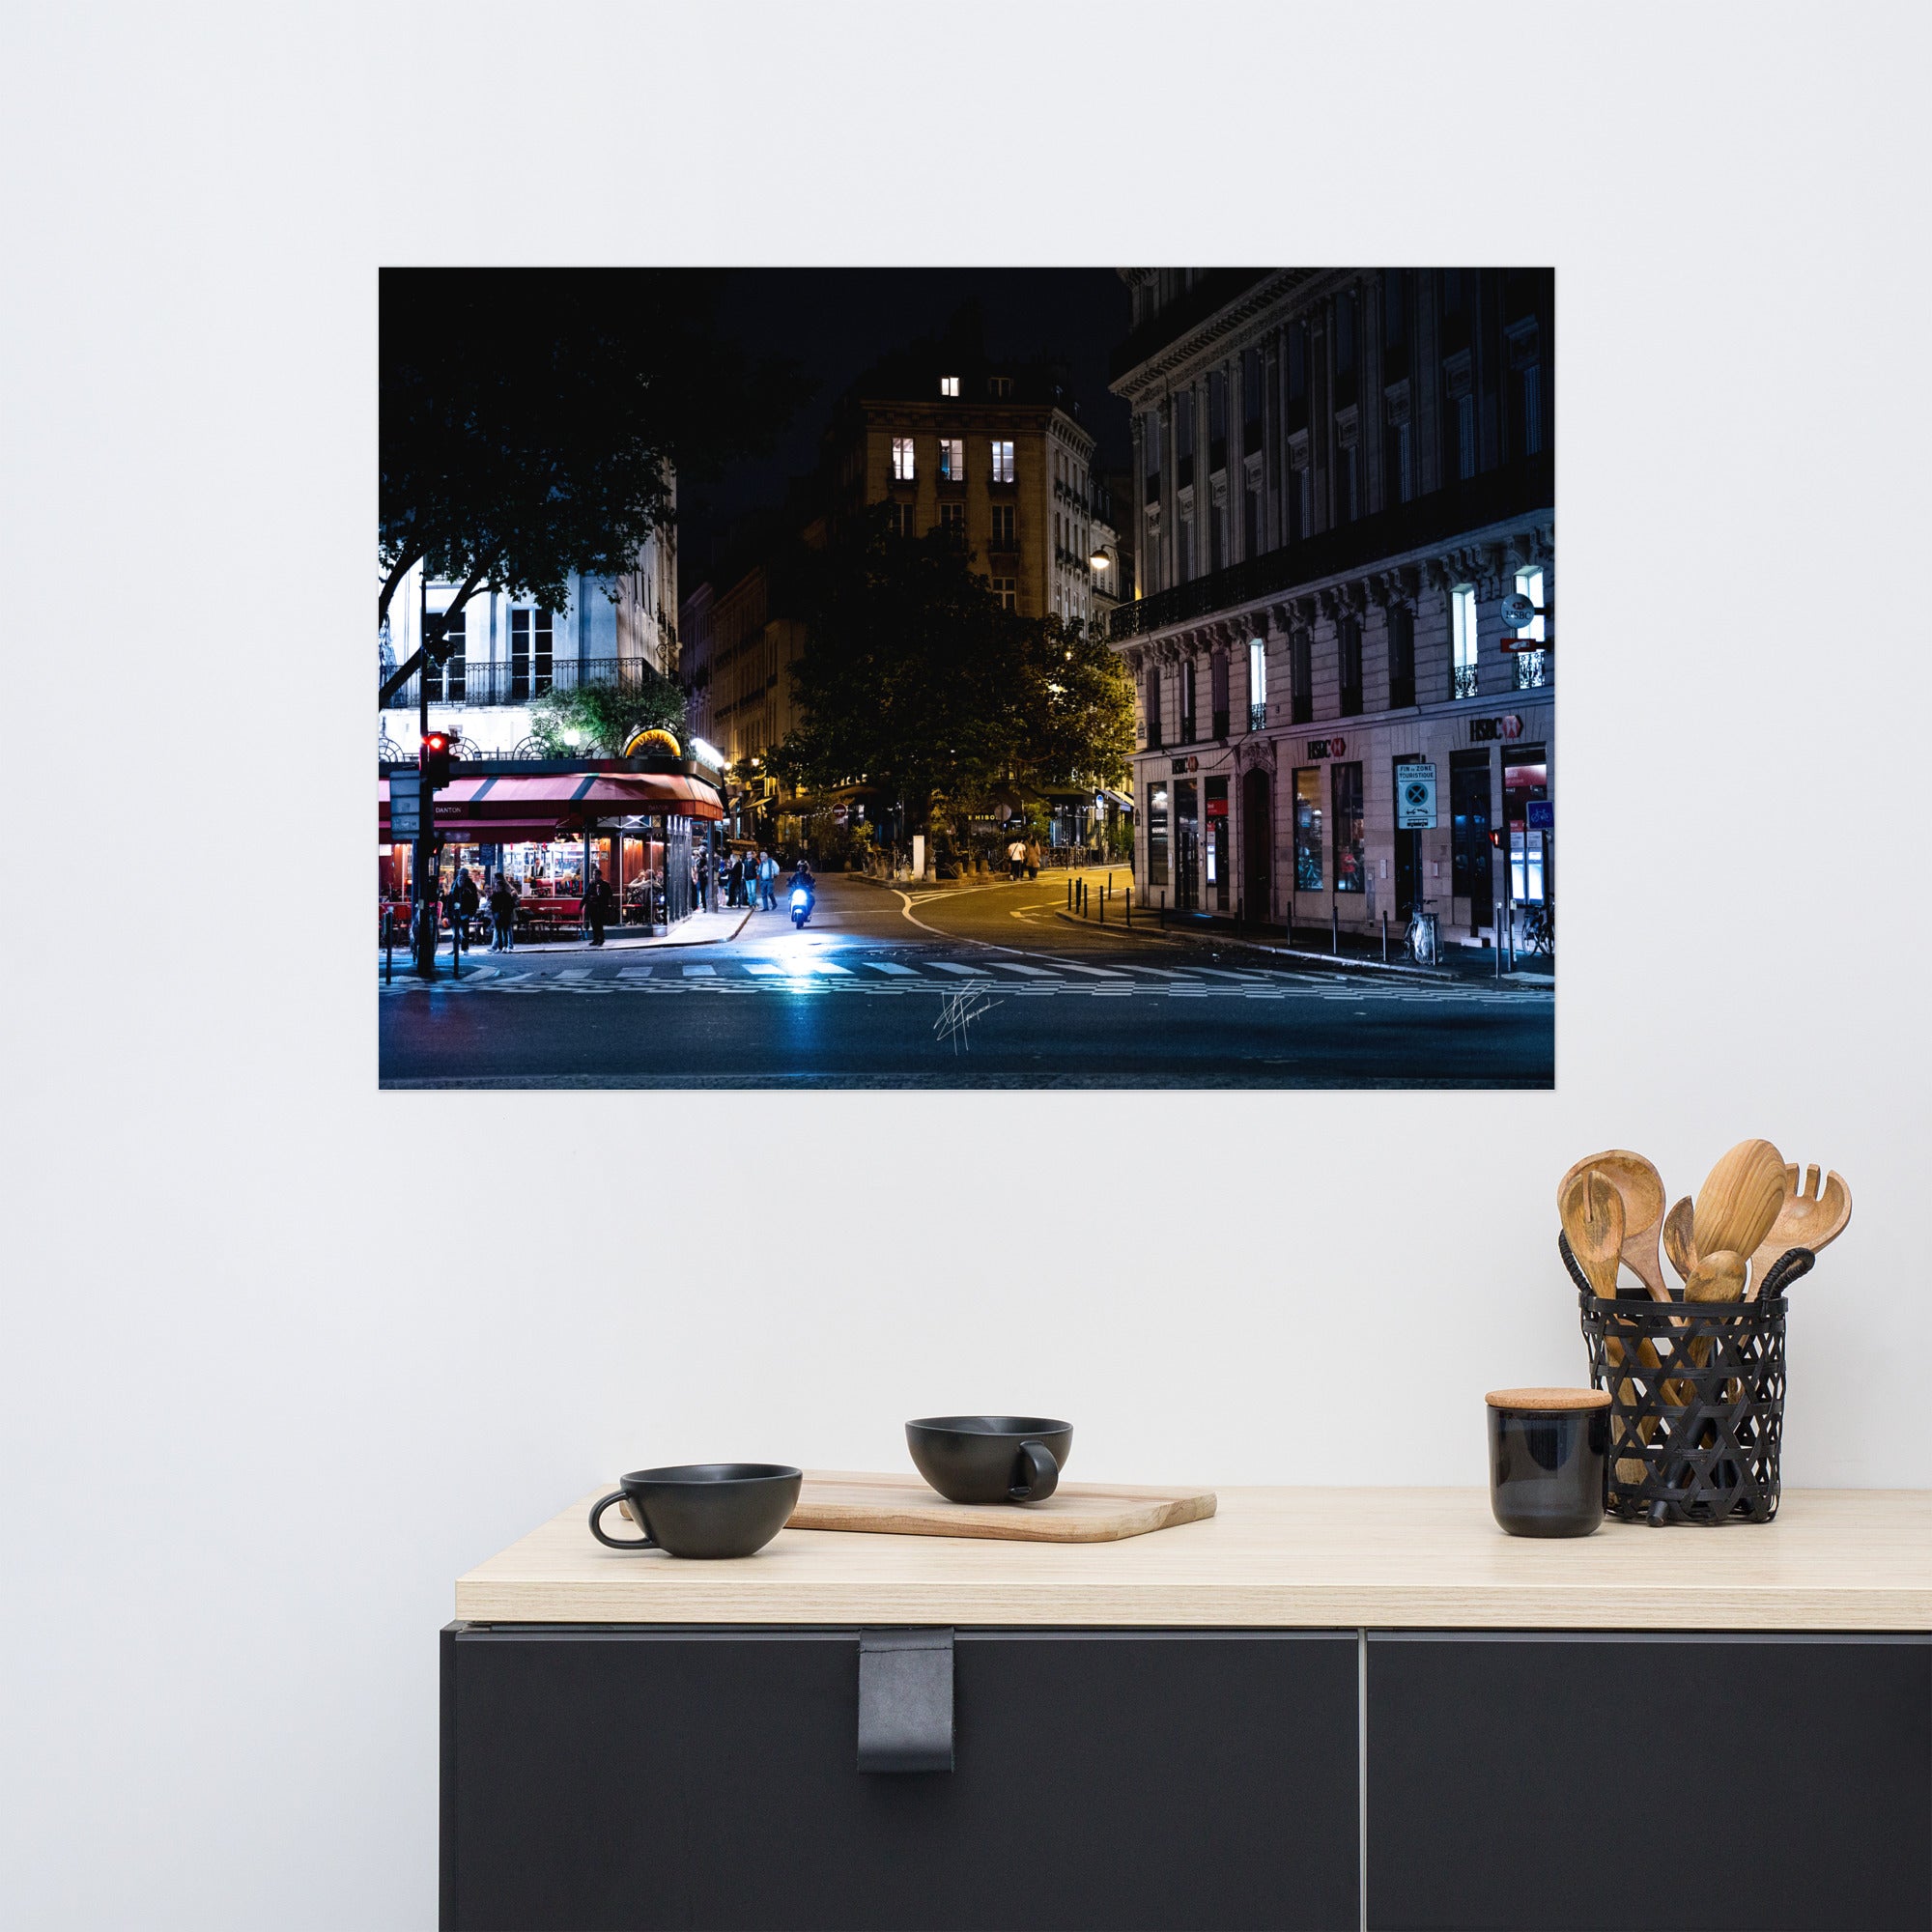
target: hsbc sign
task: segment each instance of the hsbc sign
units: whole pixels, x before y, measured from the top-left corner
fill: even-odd
[[[1340,758],[1346,754],[1347,741],[1344,736],[1306,740],[1306,756],[1311,759]]]

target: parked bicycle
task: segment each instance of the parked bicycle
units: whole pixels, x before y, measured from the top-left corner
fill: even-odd
[[[1426,901],[1418,899],[1413,907],[1405,934],[1404,952],[1414,965],[1434,967],[1439,963],[1439,934],[1437,915],[1427,910]]]
[[[1554,916],[1553,899],[1547,897],[1540,901],[1532,902],[1524,911],[1521,928],[1521,939],[1526,950],[1536,956],[1553,957]]]

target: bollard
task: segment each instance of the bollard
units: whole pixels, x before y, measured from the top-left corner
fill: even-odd
[[[1339,955],[1339,907],[1331,900],[1331,953]]]
[[[1107,895],[1104,887],[1098,902],[1098,923],[1105,923],[1105,908],[1107,900]]]
[[[384,985],[392,984],[393,976],[393,929],[390,916],[385,910],[383,921],[383,934],[384,956]]]
[[[1384,909],[1381,915],[1382,924],[1382,959],[1384,964],[1389,963],[1390,956],[1389,950],[1389,927],[1387,911]]]
[[[1070,870],[1067,876],[1066,896],[1066,909],[1071,910],[1073,905],[1073,878]]]
[[[462,971],[461,960],[463,926],[463,919],[460,912],[453,918],[451,927],[453,979],[460,980]]]
[[[1500,980],[1503,976],[1501,903],[1498,900],[1493,906],[1494,927],[1495,978]]]
[[[1124,902],[1125,923],[1130,929],[1132,915],[1132,888],[1130,884],[1125,890]]]

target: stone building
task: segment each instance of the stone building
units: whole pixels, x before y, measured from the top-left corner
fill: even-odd
[[[1132,330],[1114,358],[1114,388],[1133,410],[1133,502],[1136,595],[1110,614],[1110,637],[1137,680],[1137,875],[1144,896],[1180,910],[1367,932],[1406,919],[1419,897],[1452,943],[1493,944],[1500,900],[1520,908],[1553,894],[1553,275],[1548,269],[1127,270]],[[1504,601],[1521,596],[1535,611],[1506,623]],[[1505,869],[1491,836],[1506,827],[1511,858]]]
[[[396,692],[381,717],[380,737],[388,756],[413,757],[418,740],[420,679],[427,676],[430,728],[456,731],[469,755],[510,755],[530,738],[532,700],[553,689],[678,674],[677,563],[674,530],[654,533],[639,550],[633,570],[611,580],[571,576],[567,609],[554,612],[537,608],[533,600],[487,590],[471,596],[461,614],[462,639],[456,651]],[[434,624],[458,590],[457,584],[424,581],[420,565],[406,578],[392,601],[381,651],[384,678],[419,649],[426,618]]]

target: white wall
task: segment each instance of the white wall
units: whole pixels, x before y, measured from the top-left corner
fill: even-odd
[[[6,1143],[0,1917],[32,1927],[427,1927],[435,1918],[436,1640],[456,1574],[617,1470],[720,1454],[892,1467],[903,1416],[957,1406],[1044,1406],[1076,1419],[1080,1475],[1318,1483],[1477,1483],[1485,1387],[1582,1376],[1573,1300],[1553,1261],[1552,1184],[1570,1158],[1605,1144],[1651,1151],[1675,1194],[1747,1133],[1850,1177],[1859,1218],[1794,1300],[1787,1472],[1794,1484],[1932,1484],[1922,1413],[1926,755],[1924,276],[1912,194],[1923,14],[1874,10],[1587,12],[1425,8],[1387,22],[1369,90],[1303,86],[1283,150],[1227,148],[1231,194],[1146,165],[1038,232],[1032,258],[1167,261],[1551,259],[1558,262],[1564,937],[1556,1094],[378,1094],[367,936],[374,270],[379,261],[1009,259],[1020,172],[1092,181],[1091,119],[1042,123],[1006,38],[895,23],[876,83],[929,98],[937,32],[975,135],[975,190],[935,216],[924,168],[878,168],[877,120],[822,111],[841,38],[824,9],[709,13],[607,9],[599,43],[677,75],[650,125],[527,85],[516,143],[472,139],[463,116],[375,116],[383,86],[457,101],[542,67],[526,9],[124,12],[113,34],[16,12],[7,178],[27,185],[0,348],[9,439],[0,535],[14,594],[10,824],[31,842],[9,919]],[[1176,16],[1153,7],[1024,15],[1041,71],[1081,75],[1104,118],[1149,100]],[[925,1153],[1038,1149],[1039,1179],[1002,1206],[929,1211]],[[234,611],[282,611],[250,691],[195,679]],[[1294,71],[1362,74],[1352,14],[1297,17]],[[111,753],[77,758],[75,666],[114,668]],[[755,1208],[701,1150],[744,1146],[747,1119],[779,1153]],[[242,782],[262,726],[300,717],[288,785]],[[1277,16],[1193,12],[1254,72]],[[732,124],[770,142],[705,140],[712,99],[728,86]],[[1048,1149],[1103,1150],[1076,1193]]]

